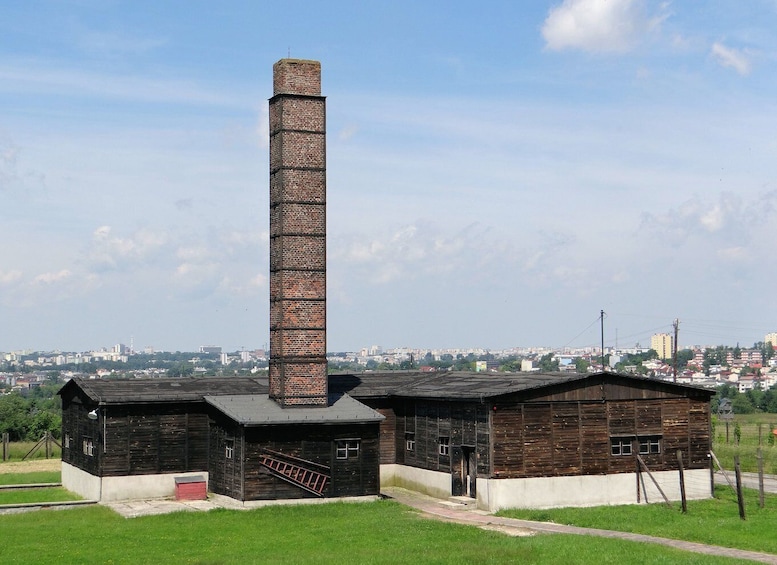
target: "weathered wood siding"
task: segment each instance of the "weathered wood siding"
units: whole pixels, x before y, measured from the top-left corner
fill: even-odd
[[[242,464],[244,449],[244,439],[241,428],[231,421],[222,417],[216,422],[211,422],[209,437],[209,461],[208,465],[209,475],[209,490],[217,494],[225,495],[238,500],[243,500],[243,481]],[[233,448],[232,458],[226,458],[226,443],[230,441]]]
[[[240,428],[222,418],[212,420],[211,427],[210,487],[211,491],[241,500],[265,500],[307,498],[316,498],[316,495],[278,477],[260,463],[260,457],[267,450],[312,463],[311,469],[318,470],[314,465],[321,465],[330,469],[330,481],[324,497],[379,495],[380,432],[378,423],[338,425],[282,425]],[[359,439],[359,457],[347,459],[336,459],[336,443],[337,439]],[[235,451],[231,461],[225,460],[225,441],[234,438]]]
[[[643,458],[651,470],[671,470],[677,468],[676,450],[683,451],[685,468],[707,468],[707,454],[710,448],[709,405],[708,401],[681,398],[615,400],[603,402],[497,402],[492,413],[493,459],[493,477],[509,478],[631,472],[636,468],[634,455],[613,455],[611,451],[611,438],[621,438],[625,440],[652,437],[660,438],[660,453],[644,454]]]
[[[102,429],[98,421],[89,419],[87,414],[97,406],[88,404],[86,397],[76,394],[72,396],[62,398],[62,434],[63,440],[62,461],[95,475],[99,473],[102,449],[100,449]],[[84,454],[84,442],[87,438],[93,440],[93,448],[92,455]]]
[[[478,475],[487,476],[490,471],[490,435],[488,409],[487,405],[479,403],[449,402],[407,399],[398,403],[396,411],[396,436],[397,462],[426,469],[445,472],[451,472],[451,455],[455,447],[466,446],[475,447]],[[450,454],[446,455],[440,453],[440,437],[449,437]],[[407,434],[413,434],[415,448],[411,451],[407,449],[406,442]]]

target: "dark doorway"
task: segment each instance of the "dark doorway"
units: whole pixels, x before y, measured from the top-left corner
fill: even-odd
[[[460,468],[462,487],[462,495],[476,498],[476,480],[477,476],[476,455],[474,446],[467,446],[461,445],[462,455]]]

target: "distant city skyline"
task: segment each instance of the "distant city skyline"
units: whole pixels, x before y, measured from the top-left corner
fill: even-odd
[[[772,1],[683,3],[654,0],[554,0],[521,4],[499,0],[484,6],[455,1],[445,5],[400,1],[385,5],[303,2],[281,9],[274,3],[245,1],[181,6],[142,2],[97,5],[42,0],[3,6],[0,29],[0,240],[0,352],[29,349],[81,351],[122,342],[176,352],[214,343],[228,350],[260,348],[269,342],[269,236],[268,99],[272,94],[272,63],[287,56],[320,60],[327,107],[328,351],[348,351],[374,344],[436,348],[582,347],[600,345],[599,310],[605,310],[605,345],[649,345],[652,333],[669,333],[673,319],[680,319],[680,344],[751,345],[777,329],[777,302],[771,299],[777,266],[770,258],[777,225],[777,116],[773,94],[777,89],[777,5]]]

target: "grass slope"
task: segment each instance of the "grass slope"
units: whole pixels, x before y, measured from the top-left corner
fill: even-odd
[[[729,487],[716,487],[716,499],[688,502],[688,513],[684,515],[679,510],[679,502],[671,510],[663,504],[608,506],[589,508],[570,508],[543,510],[507,510],[500,512],[500,516],[543,521],[551,521],[556,523],[637,533],[777,554],[777,538],[774,534],[777,529],[777,495],[766,495],[765,508],[758,508],[758,491],[745,489],[747,521],[742,521],[739,517],[736,496]]]
[[[229,564],[268,563],[333,565],[418,563],[433,564],[476,563],[480,564],[533,563],[553,564],[586,563],[608,564],[733,563],[738,561],[687,553],[663,547],[601,538],[553,535],[512,537],[467,526],[439,522],[422,518],[389,500],[372,503],[274,507],[248,511],[217,510],[206,513],[189,512],[125,519],[103,506],[0,516],[0,528],[4,539],[14,542],[0,544],[0,563],[80,563],[142,564],[147,563]]]

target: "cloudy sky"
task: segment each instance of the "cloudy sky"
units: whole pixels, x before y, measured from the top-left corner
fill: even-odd
[[[751,344],[777,328],[777,96],[777,2],[773,0],[688,2],[643,0],[555,0],[544,2],[363,2],[29,1],[0,6],[0,350],[86,350],[121,343],[188,351],[209,343],[231,350],[264,347],[268,340],[268,99],[272,94],[272,63],[287,56],[321,60],[328,115],[328,350],[341,351],[369,346],[431,348],[598,345],[600,311],[605,310],[605,343],[632,346],[680,321],[680,344]]]

